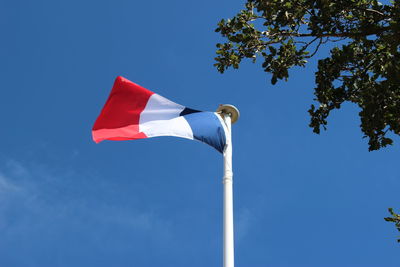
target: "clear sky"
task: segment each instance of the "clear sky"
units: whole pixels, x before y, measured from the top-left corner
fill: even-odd
[[[398,235],[394,226],[384,221],[389,206],[400,209],[399,138],[395,138],[395,146],[371,154],[359,128],[358,108],[346,104],[340,112],[333,112],[328,125],[328,131],[316,136],[309,127],[308,109],[313,99],[315,60],[305,68],[292,71],[289,82],[280,82],[274,87],[269,82],[270,76],[264,73],[258,64],[245,63],[239,71],[229,71],[221,76],[212,65],[216,43],[222,40],[214,30],[219,19],[233,16],[243,5],[243,1],[75,1],[4,1],[0,2],[0,25],[2,40],[0,44],[0,74],[1,80],[0,117],[0,267],[66,267],[189,266],[193,267],[222,266],[222,156],[212,148],[198,142],[169,137],[133,141],[93,143],[91,139],[91,128],[107,97],[116,76],[121,75],[180,104],[197,109],[214,111],[220,103],[234,104],[241,110],[241,119],[233,126],[234,158],[234,200],[237,267],[334,267],[339,266],[386,267],[399,266],[399,244],[395,243]]]

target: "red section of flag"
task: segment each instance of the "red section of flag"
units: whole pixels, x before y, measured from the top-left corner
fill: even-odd
[[[140,114],[144,109],[150,97],[154,93],[120,76],[117,76],[110,94],[102,110],[93,127],[93,139],[96,143],[106,139],[111,140],[124,140],[146,138],[145,134],[139,132],[139,124]]]

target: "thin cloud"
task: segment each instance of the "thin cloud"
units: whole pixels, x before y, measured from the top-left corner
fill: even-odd
[[[7,237],[11,238],[35,231],[45,231],[51,235],[68,228],[74,227],[83,231],[92,225],[98,227],[99,235],[103,229],[123,229],[128,230],[132,233],[146,233],[150,236],[165,239],[160,241],[164,242],[172,237],[172,223],[162,218],[153,210],[133,210],[123,204],[120,208],[117,201],[110,203],[106,200],[98,197],[95,192],[105,192],[113,186],[107,183],[107,179],[94,178],[87,174],[79,174],[71,170],[55,169],[42,164],[32,163],[23,163],[12,159],[0,165],[0,228]]]
[[[235,231],[236,236],[235,237],[235,241],[239,244],[244,240],[249,233],[253,224],[254,224],[254,216],[251,211],[247,208],[242,208],[238,210],[236,218]]]
[[[12,183],[9,178],[8,178],[4,175],[1,172],[0,174],[0,196],[3,196],[8,193],[16,192],[20,191],[20,188]]]

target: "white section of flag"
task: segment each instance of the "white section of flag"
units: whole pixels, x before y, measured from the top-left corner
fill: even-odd
[[[191,128],[187,121],[181,116],[178,115],[186,108],[184,106],[177,104],[157,94],[153,94],[149,99],[144,110],[140,113],[139,127],[139,131],[145,133],[147,137],[164,136],[174,136],[193,140],[193,133]]]
[[[183,116],[180,116],[175,118],[167,120],[156,120],[147,122],[140,125],[140,131],[145,133],[147,137],[164,136],[172,136],[190,139],[193,140],[193,134],[192,130],[190,126]]]
[[[157,94],[153,94],[149,99],[146,105],[144,110],[140,113],[139,126],[140,131],[142,131],[141,126],[145,123],[156,120],[167,120],[178,117],[179,115],[185,108],[184,106],[177,104]]]

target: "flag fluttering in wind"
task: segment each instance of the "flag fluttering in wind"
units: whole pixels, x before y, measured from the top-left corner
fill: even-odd
[[[206,143],[222,153],[226,145],[226,134],[227,128],[222,118],[216,112],[205,112],[191,109],[173,102],[134,83],[120,76],[116,79],[109,96],[103,108],[92,129],[93,140],[97,143],[106,140],[131,140],[162,136],[172,136],[196,140]]]
[[[231,105],[221,105],[217,108],[218,113],[212,112],[204,112],[188,108],[173,102],[138,85],[124,78],[119,76],[115,81],[110,94],[103,108],[92,129],[93,140],[97,143],[106,140],[131,140],[162,136],[172,136],[201,141],[213,147],[224,155],[224,173],[223,180],[224,190],[223,213],[223,267],[234,267],[234,242],[233,219],[233,194],[232,183],[233,179],[232,164],[232,151],[231,124],[236,122],[239,117],[239,112],[237,108]]]

